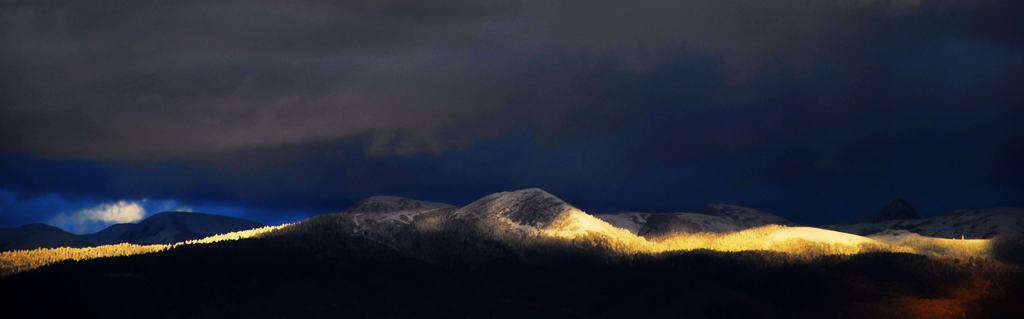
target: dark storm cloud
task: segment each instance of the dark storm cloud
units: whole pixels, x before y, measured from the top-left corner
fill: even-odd
[[[451,122],[488,113],[502,94],[486,90],[501,84],[480,74],[497,73],[487,61],[456,56],[446,48],[475,37],[457,27],[485,17],[498,7],[477,5],[473,1],[409,2],[368,1],[316,2],[241,2],[227,3],[144,1],[127,3],[43,2],[8,5],[0,18],[3,26],[5,81],[17,88],[4,94],[5,145],[32,152],[105,158],[156,158],[246,149],[366,134],[400,135],[406,140],[395,142],[397,150],[436,150],[444,144],[432,136]]]
[[[564,76],[610,65],[641,73],[669,62],[682,50],[708,55],[724,61],[727,80],[743,79],[767,63],[797,63],[820,58],[871,32],[873,20],[912,15],[925,10],[955,13],[961,1],[638,1],[625,5],[616,1],[575,1],[545,2],[453,1],[255,1],[210,3],[203,1],[144,1],[87,3],[79,1],[7,2],[0,17],[3,70],[3,148],[45,154],[117,159],[146,159],[193,156],[345,138],[375,138],[369,150],[377,154],[435,152],[472,143],[482,136],[491,136],[516,127],[557,122],[566,114],[584,111],[589,106],[559,103],[564,91],[538,92],[534,89],[562,85],[576,78]],[[533,77],[520,72],[545,61],[565,72],[548,77]],[[538,112],[550,113],[556,120],[539,119]],[[563,60],[543,61],[550,54],[559,54]]]
[[[31,198],[53,193],[99,200],[148,197],[254,206],[272,217],[272,211],[336,211],[364,195],[391,194],[462,203],[494,190],[540,186],[594,210],[638,209],[677,210],[715,201],[752,205],[805,221],[856,220],[896,196],[906,196],[929,213],[970,206],[1020,205],[1024,135],[1018,128],[1024,97],[1018,86],[1024,81],[1024,3],[1017,1],[835,0],[567,1],[137,1],[121,2],[43,1],[3,2],[0,17],[0,140],[3,150],[0,184]]]

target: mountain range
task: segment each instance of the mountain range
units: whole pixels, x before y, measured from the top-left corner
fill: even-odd
[[[555,227],[556,221],[575,218],[583,218],[592,223],[605,223],[641,236],[657,235],[678,232],[726,232],[770,224],[787,225],[796,224],[783,218],[753,209],[739,206],[720,204],[710,204],[695,213],[650,213],[628,212],[623,213],[590,215],[540,188],[527,189],[491,194],[462,207],[446,204],[392,196],[376,196],[365,199],[339,213],[326,215],[322,218],[342,218],[351,220],[357,230],[366,230],[380,224],[401,225],[412,223],[417,217],[424,218],[432,216],[446,220],[481,221],[523,231],[538,231]]]
[[[691,212],[668,212],[664,213],[626,212],[591,215],[539,188],[533,188],[492,194],[461,207],[449,204],[392,196],[373,196],[360,201],[339,213],[320,215],[300,223],[298,227],[317,227],[317,223],[340,227],[342,232],[384,236],[398,228],[411,226],[419,230],[437,230],[448,227],[470,227],[500,236],[550,235],[555,237],[574,238],[594,232],[655,238],[678,233],[727,233],[767,225],[799,226],[799,224],[773,214],[746,207],[724,204],[710,204]],[[116,224],[93,234],[75,235],[49,225],[33,224],[0,230],[0,250],[13,250],[43,247],[83,247],[116,243],[157,244],[174,243],[213,235],[265,226],[257,222],[233,217],[189,212],[164,212],[153,215],[138,223]],[[1024,234],[1024,208],[1004,208],[960,210],[948,214],[927,218],[916,218],[917,214],[906,200],[898,199],[882,209],[876,221],[846,225],[826,225],[821,228],[857,235],[866,236],[892,230],[903,230],[930,237],[953,238],[992,238],[1002,234]]]
[[[432,227],[454,220],[468,221],[475,220],[489,224],[491,230],[530,232],[556,231],[558,227],[566,228],[565,221],[574,220],[577,227],[604,228],[611,226],[639,236],[654,238],[676,233],[727,233],[767,225],[800,226],[800,224],[770,213],[751,208],[726,204],[710,204],[690,212],[625,212],[590,215],[541,189],[533,188],[492,194],[461,207],[445,204],[392,196],[378,196],[368,198],[339,213],[323,215],[319,220],[315,218],[310,222],[320,222],[324,219],[344,219],[351,222],[350,232],[367,232],[383,226],[394,227],[413,224],[417,227]],[[928,237],[987,239],[1002,235],[1024,234],[1024,208],[967,209],[927,218],[918,218],[915,211],[905,200],[897,199],[881,210],[875,221],[845,225],[825,225],[821,228],[865,236],[892,230],[904,230]],[[430,221],[431,226],[413,223],[417,220]]]
[[[156,308],[169,317],[202,318],[244,317],[251,318],[422,317],[557,318],[685,317],[690,318],[946,318],[1016,318],[1022,307],[1024,269],[987,258],[934,257],[926,251],[869,250],[844,255],[842,246],[896,243],[905,246],[923,242],[926,249],[941,249],[943,245],[965,250],[990,241],[923,238],[900,230],[865,236],[806,226],[757,226],[793,223],[764,211],[717,203],[691,212],[590,214],[539,188],[493,193],[461,207],[392,196],[369,197],[338,213],[318,215],[247,239],[183,245],[131,256],[58,262],[0,278],[0,295],[7,296],[8,313],[31,313],[43,317],[139,318],[151,315]],[[941,218],[943,227],[955,230],[1020,220],[1015,211],[966,211]],[[163,228],[135,226],[132,233],[118,228],[110,229],[111,238],[173,240]],[[172,213],[185,218],[150,218],[138,224],[173,225],[194,216]],[[814,248],[803,258],[773,245]],[[884,221],[882,226],[916,225],[924,220]],[[40,251],[5,252],[12,262]],[[675,232],[697,232],[701,234],[654,238]],[[110,296],[118,296],[118,306],[110,307]],[[62,298],[38,298],[58,292]],[[1019,254],[1019,245],[1007,249]]]
[[[562,239],[603,242],[627,251],[658,251],[678,249],[763,249],[798,249],[786,246],[789,239],[826,246],[860,247],[894,245],[904,247],[916,239],[920,244],[928,240],[910,232],[930,237],[959,238],[989,238],[1003,234],[1020,234],[1024,215],[1018,210],[976,210],[918,220],[890,220],[852,225],[813,227],[799,224],[773,214],[741,206],[722,204],[710,204],[690,212],[654,213],[630,212],[592,215],[541,189],[532,188],[491,194],[461,207],[447,204],[390,196],[378,196],[365,199],[341,212],[321,215],[299,222],[281,230],[281,234],[307,236],[354,236],[386,245],[397,251],[405,251],[427,261],[444,252],[430,251],[437,248],[423,243],[424,238],[444,237],[471,246],[491,241],[517,247],[531,246],[539,242]],[[917,249],[937,254],[966,254],[972,250]],[[710,236],[675,236],[700,233]],[[978,241],[968,241],[961,244],[970,245]],[[740,232],[756,228],[756,232]]]

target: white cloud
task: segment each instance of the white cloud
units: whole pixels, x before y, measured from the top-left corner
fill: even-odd
[[[103,204],[93,207],[84,209],[71,213],[62,213],[56,216],[53,221],[55,225],[69,230],[73,232],[83,232],[91,230],[97,227],[118,223],[131,223],[141,221],[146,215],[146,209],[137,201],[130,201],[122,200],[116,202]]]

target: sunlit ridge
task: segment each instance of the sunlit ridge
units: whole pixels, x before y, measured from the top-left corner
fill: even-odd
[[[869,252],[897,252],[922,254],[940,257],[988,257],[991,241],[983,239],[956,239],[934,238],[905,232],[898,235],[879,234],[868,237],[813,227],[796,227],[776,225],[769,225],[725,233],[676,233],[656,238],[644,238],[625,229],[616,227],[602,220],[577,209],[570,209],[549,225],[537,231],[538,235],[569,240],[605,239],[615,250],[625,253],[660,253],[678,251],[707,250],[726,252],[749,251],[773,251],[808,257],[827,255],[848,255]]]

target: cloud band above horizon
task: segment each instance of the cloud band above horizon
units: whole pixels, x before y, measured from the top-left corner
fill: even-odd
[[[894,197],[907,197],[924,211],[939,212],[958,208],[1024,205],[1024,131],[1018,128],[1024,113],[1024,2],[1007,0],[753,0],[529,1],[507,0],[376,1],[141,1],[97,3],[59,0],[0,3],[0,186],[28,197],[90,198],[92,205],[147,197],[242,207],[272,221],[295,212],[330,212],[366,196],[388,194],[459,203],[499,190],[539,187],[585,203],[588,210],[677,210],[713,202],[735,203],[778,212],[796,220],[835,222],[869,216]],[[47,210],[33,220],[47,220],[56,212]]]

